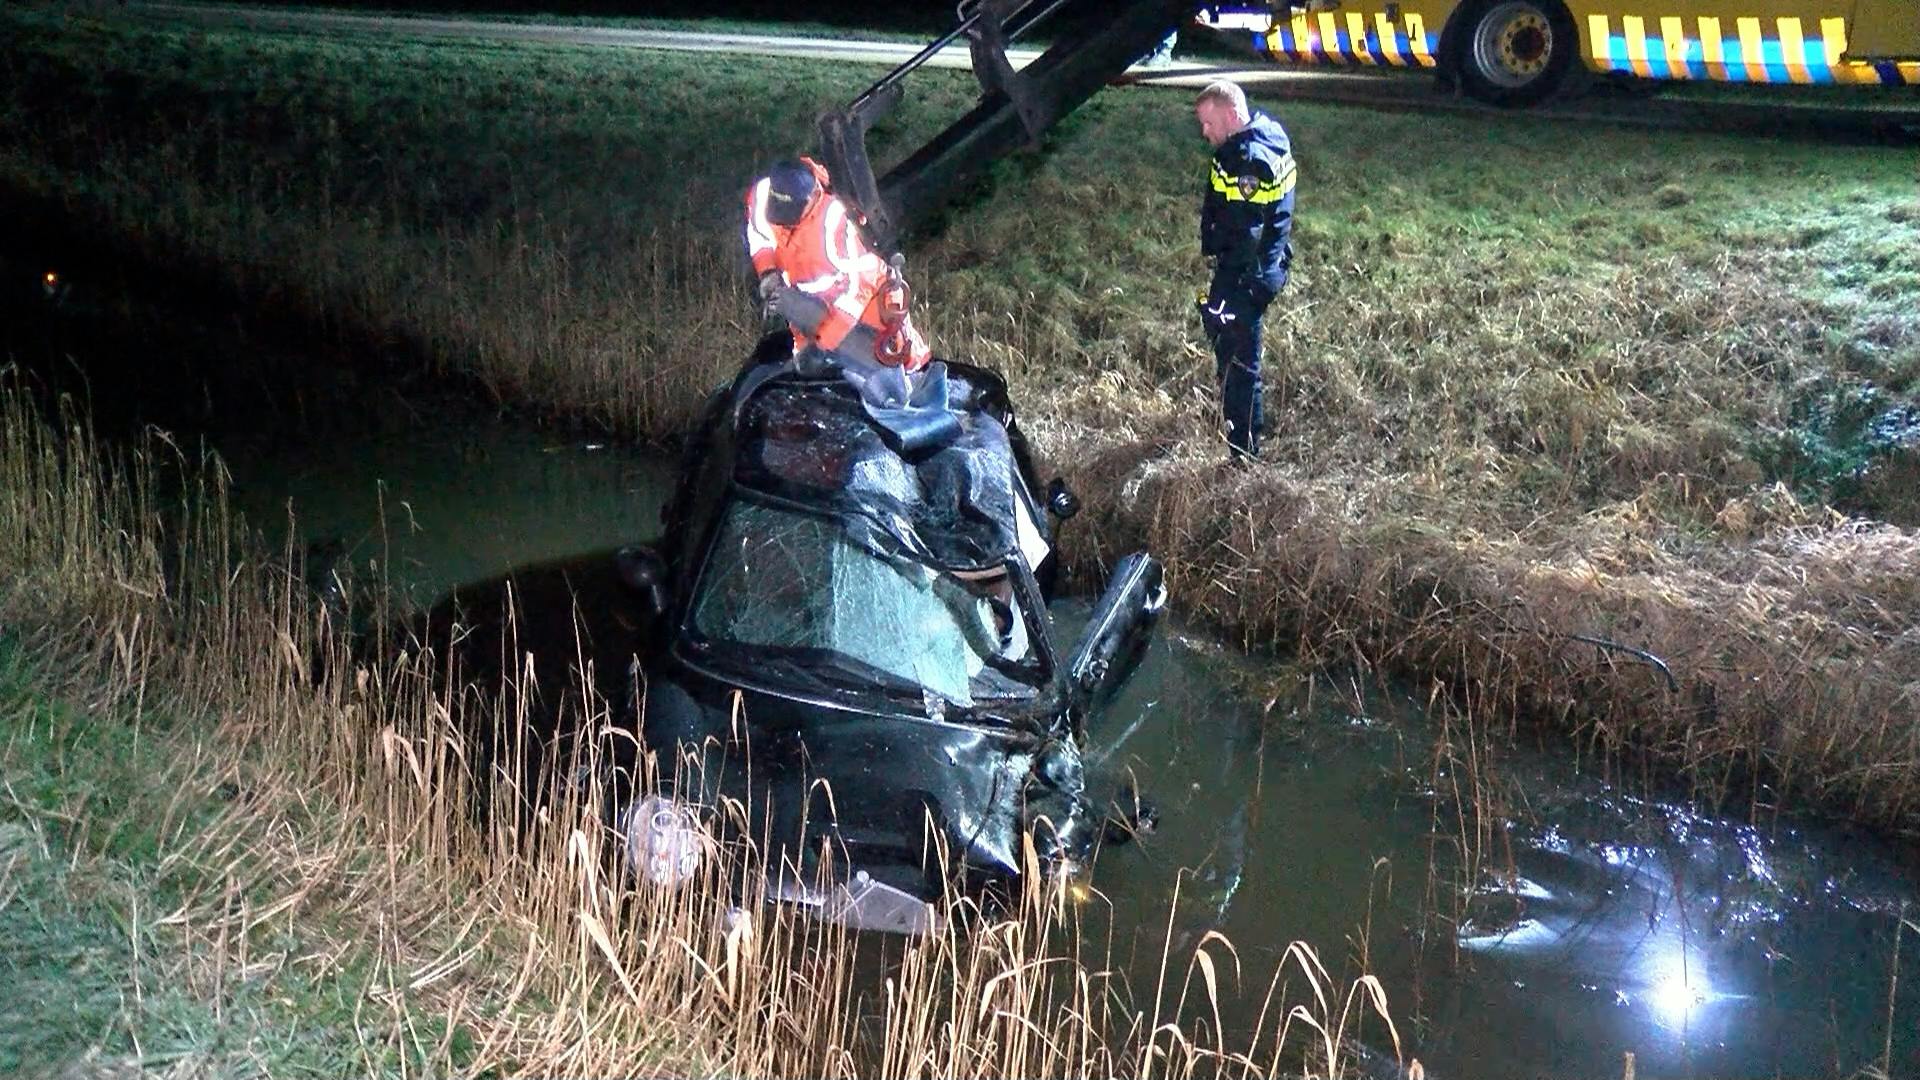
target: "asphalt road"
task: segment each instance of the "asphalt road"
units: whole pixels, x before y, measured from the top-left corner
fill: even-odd
[[[1479,114],[1496,123],[1540,114],[1582,122],[1677,130],[1702,130],[1828,141],[1910,144],[1920,137],[1920,96],[1892,91],[1875,106],[1874,89],[1862,89],[1859,108],[1795,101],[1785,89],[1777,100],[1707,100],[1682,88],[1655,94],[1656,83],[1628,89],[1596,81],[1526,113],[1495,109],[1438,89],[1435,80],[1419,72],[1370,73],[1351,70],[1277,65],[1250,59],[1248,64],[1219,66],[1186,63],[1155,71],[1136,67],[1115,79],[1118,84],[1192,92],[1215,78],[1228,77],[1257,90],[1263,99],[1324,101],[1373,108]],[[399,35],[419,39],[518,41],[730,55],[779,56],[872,65],[877,69],[897,65],[920,50],[921,44],[831,38],[498,21],[486,19],[372,15],[316,11],[291,11],[237,4],[191,4],[133,0],[90,4],[95,15],[244,27],[266,32]],[[967,69],[972,65],[965,45],[949,45],[927,61],[931,67]],[[1009,59],[1017,70],[1039,55],[1038,48],[1010,48]]]
[[[244,4],[167,3],[162,0],[100,0],[90,5],[95,14],[240,27],[264,31],[402,35],[412,38],[517,41],[702,53],[791,57],[892,67],[921,50],[923,43],[856,40],[795,35],[769,35],[665,30],[421,16],[368,15],[317,11],[290,11]],[[1431,81],[1417,77],[1393,81],[1342,69],[1282,67],[1249,57],[1246,64],[1219,66],[1182,62],[1165,69],[1132,68],[1126,78],[1141,85],[1197,90],[1214,78],[1226,76],[1247,85],[1275,87],[1342,86],[1358,93],[1371,85],[1389,81],[1411,82],[1431,97]],[[934,68],[971,69],[971,59],[964,42],[941,49],[927,63]],[[1040,55],[1040,49],[1015,47],[1008,50],[1013,68],[1020,69]]]

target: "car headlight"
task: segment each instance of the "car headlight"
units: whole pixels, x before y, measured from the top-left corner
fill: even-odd
[[[710,838],[691,810],[684,805],[660,796],[649,796],[629,805],[622,816],[621,830],[624,835],[628,864],[634,872],[657,885],[666,886],[684,884],[698,872]]]

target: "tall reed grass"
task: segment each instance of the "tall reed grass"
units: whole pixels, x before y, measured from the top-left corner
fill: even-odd
[[[578,738],[554,775],[596,777],[531,801],[525,768],[477,740],[495,737],[524,755],[536,672],[577,668],[587,675],[566,687],[571,715],[591,733],[615,738],[622,720],[592,689],[590,666],[622,659],[522,655],[493,692],[477,692],[432,651],[356,649],[339,613],[318,601],[295,558],[263,550],[229,510],[218,460],[185,460],[161,439],[128,454],[103,450],[79,415],[44,418],[13,385],[0,385],[0,635],[35,656],[39,693],[83,704],[90,723],[144,725],[151,731],[145,779],[166,807],[157,858],[195,884],[147,930],[165,949],[130,977],[134,996],[158,978],[218,1004],[243,984],[263,991],[355,976],[367,994],[339,1013],[303,1019],[361,1048],[355,1071],[451,1075],[1162,1076],[1342,1076],[1356,1030],[1393,1040],[1385,990],[1369,976],[1342,987],[1306,943],[1295,944],[1269,982],[1246,985],[1234,944],[1216,934],[1164,959],[1156,986],[1128,986],[1083,932],[1077,893],[1031,864],[1025,889],[1002,909],[950,894],[935,934],[888,944],[878,965],[861,955],[876,945],[740,887],[766,878],[769,844],[729,839],[688,887],[666,888],[622,872],[621,839],[605,825],[598,738]],[[83,859],[88,837],[112,828],[53,807],[21,807],[62,829]],[[1259,1005],[1252,1028],[1231,1031],[1219,1021],[1223,1003],[1243,994]],[[161,469],[188,478],[184,487],[157,479]]]

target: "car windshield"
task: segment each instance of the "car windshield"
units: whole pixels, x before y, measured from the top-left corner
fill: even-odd
[[[792,661],[781,666],[806,666],[806,676],[839,684],[932,694],[962,708],[981,701],[1032,697],[1047,676],[1031,623],[1005,568],[973,573],[947,573],[909,560],[882,557],[853,543],[833,520],[738,499],[731,506],[696,587],[689,628],[704,644],[752,647],[751,657]]]

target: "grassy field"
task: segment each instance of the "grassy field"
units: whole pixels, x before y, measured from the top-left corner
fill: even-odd
[[[935,348],[1007,370],[1044,454],[1084,492],[1096,527],[1073,530],[1082,566],[1145,542],[1167,559],[1179,604],[1248,643],[1438,676],[1515,716],[1556,723],[1586,744],[1647,746],[1712,787],[1732,779],[1762,807],[1793,799],[1896,827],[1920,824],[1920,737],[1909,724],[1920,665],[1915,400],[1920,378],[1920,201],[1913,150],[1571,125],[1544,119],[1431,116],[1268,101],[1293,133],[1302,165],[1296,281],[1269,316],[1269,462],[1246,474],[1223,471],[1207,354],[1189,306],[1204,273],[1192,234],[1204,158],[1182,93],[1107,93],[1048,135],[1046,154],[1006,162],[909,255]],[[638,438],[669,437],[755,336],[737,244],[737,195],[760,164],[809,144],[813,114],[865,86],[871,70],[551,47],[237,35],[10,7],[0,50],[0,184],[150,268],[194,269],[249,302],[349,338],[375,362],[471,379],[504,404]],[[911,145],[972,101],[966,76],[934,74],[880,133],[880,158]],[[1677,692],[1627,654],[1579,642],[1586,636],[1652,651],[1672,666]]]

